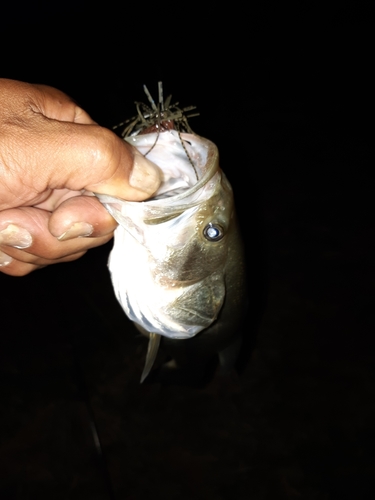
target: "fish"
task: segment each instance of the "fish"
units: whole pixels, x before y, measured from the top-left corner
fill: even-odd
[[[177,354],[189,344],[188,351],[196,345],[200,353],[214,348],[218,352],[221,363],[225,364],[225,351],[233,359],[240,348],[239,332],[247,309],[247,295],[244,251],[236,216],[232,188],[220,166],[218,148],[213,142],[194,133],[187,119],[197,115],[191,113],[196,107],[179,108],[177,103],[171,105],[171,95],[164,102],[162,82],[159,82],[159,98],[156,104],[146,86],[144,89],[150,104],[136,103],[137,115],[119,126],[125,126],[122,135],[124,139],[160,168],[163,176],[161,186],[152,198],[137,203],[101,194],[95,195],[119,224],[115,231],[113,248],[109,257],[108,265],[115,294],[127,316],[143,334],[150,337],[145,365],[141,378],[142,383],[151,371],[162,338],[170,345],[178,344]]]

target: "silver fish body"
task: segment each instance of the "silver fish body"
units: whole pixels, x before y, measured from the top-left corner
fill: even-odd
[[[150,160],[159,166],[164,176],[164,181],[153,199],[143,202],[130,202],[98,194],[100,200],[120,225],[115,232],[115,239],[109,262],[109,267],[116,296],[128,316],[142,332],[151,334],[151,338],[159,340],[162,335],[180,360],[197,347],[197,356],[205,356],[211,349],[220,352],[234,342],[246,311],[246,289],[243,247],[236,220],[232,189],[220,167],[217,147],[211,142],[194,134],[182,133],[175,130],[166,130],[161,133],[153,132],[148,134],[131,136],[126,139]]]

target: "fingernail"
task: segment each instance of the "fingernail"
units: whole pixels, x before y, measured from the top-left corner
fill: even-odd
[[[30,247],[32,243],[32,237],[30,233],[25,229],[17,226],[13,224],[10,224],[4,229],[0,233],[0,244],[9,246],[20,249],[24,249]]]
[[[12,262],[13,259],[9,256],[1,251],[0,252],[0,267],[4,267],[8,265]]]
[[[133,169],[129,179],[129,184],[133,187],[144,192],[149,195],[151,195],[155,193],[159,187],[161,182],[161,173],[160,168],[137,151],[135,151],[134,158]]]
[[[84,222],[76,222],[68,230],[58,237],[58,240],[63,241],[69,240],[75,238],[86,237],[90,236],[93,232],[94,229],[92,225],[88,223]]]

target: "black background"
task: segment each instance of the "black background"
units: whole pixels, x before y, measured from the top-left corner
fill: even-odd
[[[222,166],[233,186],[248,258],[251,306],[248,328],[251,337],[257,331],[255,347],[241,377],[222,380],[218,375],[204,388],[139,384],[146,347],[115,301],[105,264],[112,244],[91,251],[75,263],[53,266],[19,279],[0,274],[1,299],[0,372],[1,407],[0,458],[0,498],[107,499],[112,494],[118,499],[164,498],[169,499],[357,499],[373,498],[374,450],[373,277],[373,201],[372,108],[370,3],[342,3],[321,5],[306,1],[286,5],[264,2],[245,8],[235,3],[212,7],[209,13],[190,4],[130,5],[123,9],[79,3],[49,6],[11,5],[1,37],[1,77],[56,86],[70,95],[102,125],[109,127],[134,114],[134,100],[144,100],[142,86],[145,82],[154,94],[159,80],[182,106],[197,105],[202,116],[191,121],[192,129],[218,144]],[[91,436],[88,400],[94,413],[108,467],[99,461]]]

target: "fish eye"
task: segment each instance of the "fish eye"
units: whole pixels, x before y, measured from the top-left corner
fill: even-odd
[[[206,239],[210,241],[218,241],[222,239],[224,235],[223,227],[218,224],[212,223],[208,223],[204,229],[203,234]]]

